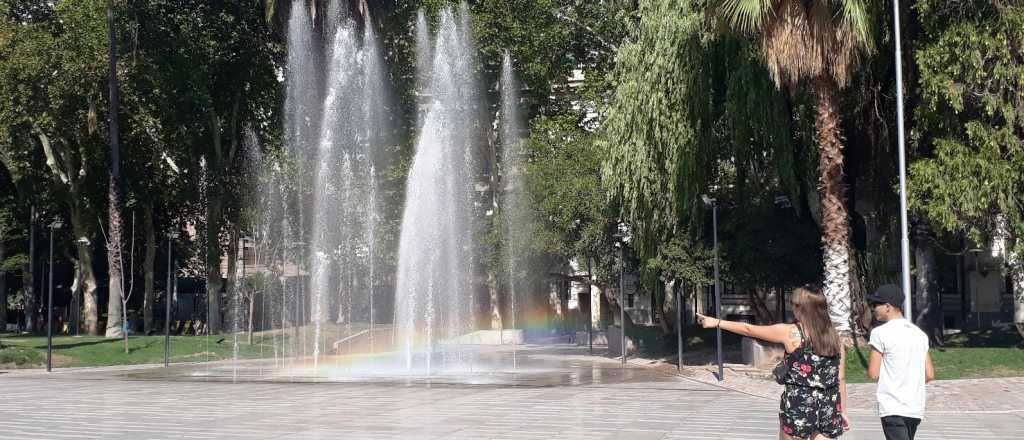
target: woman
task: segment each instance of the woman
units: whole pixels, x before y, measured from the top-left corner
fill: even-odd
[[[705,329],[719,327],[726,331],[784,345],[786,354],[783,361],[787,365],[783,379],[785,386],[780,405],[780,439],[815,439],[838,438],[850,425],[846,411],[845,356],[841,341],[829,318],[826,300],[816,287],[805,286],[795,290],[792,296],[792,304],[797,323],[762,326],[724,320],[697,314],[699,321]]]

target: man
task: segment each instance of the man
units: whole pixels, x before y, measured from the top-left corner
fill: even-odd
[[[870,337],[871,353],[868,369],[868,377],[878,382],[876,396],[884,434],[887,440],[913,440],[918,426],[924,414],[926,398],[925,384],[934,379],[934,371],[929,352],[929,341],[925,333],[904,317],[902,309],[904,294],[899,287],[890,284],[881,286],[872,294],[867,297],[875,319],[883,324],[872,330]]]

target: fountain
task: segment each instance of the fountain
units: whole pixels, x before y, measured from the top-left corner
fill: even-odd
[[[510,57],[505,54],[500,85],[501,187],[503,231],[507,281],[510,324],[501,329],[481,330],[477,324],[473,271],[482,263],[474,259],[475,231],[482,223],[473,201],[478,166],[476,154],[484,133],[482,117],[484,106],[467,3],[440,11],[433,33],[422,10],[416,15],[416,94],[419,101],[413,158],[407,177],[404,209],[402,213],[393,303],[377,288],[380,178],[378,172],[389,127],[386,72],[381,44],[368,10],[363,17],[351,17],[343,0],[332,0],[318,23],[304,0],[294,0],[289,18],[284,129],[286,148],[282,155],[262,155],[255,136],[248,130],[244,145],[257,183],[251,186],[256,194],[244,203],[257,209],[244,230],[250,234],[262,285],[258,297],[253,293],[251,308],[259,304],[258,342],[262,353],[264,340],[273,357],[255,361],[240,360],[240,336],[245,322],[241,289],[233,289],[234,355],[228,371],[214,365],[194,374],[216,377],[304,380],[354,380],[358,378],[464,378],[523,374],[517,367],[517,346],[523,335],[516,328],[518,223],[522,220],[519,100]]]
[[[506,51],[503,56],[500,85],[501,97],[500,135],[502,151],[502,166],[501,193],[503,198],[502,213],[505,229],[504,247],[508,278],[508,298],[510,322],[513,335],[513,368],[516,367],[517,358],[515,349],[518,341],[522,340],[522,332],[516,329],[516,284],[519,277],[516,271],[517,259],[521,258],[516,246],[522,239],[524,231],[523,226],[528,224],[528,220],[525,216],[526,209],[522,192],[522,179],[521,123],[519,119],[519,86],[515,77],[510,54]],[[503,341],[505,336],[505,328],[501,331]]]
[[[469,42],[468,15],[463,7],[458,17],[448,8],[440,14],[435,43],[430,53],[417,53],[419,57],[432,57],[429,74],[425,76],[427,85],[423,95],[425,112],[417,138],[415,155],[407,182],[406,202],[402,223],[396,296],[397,316],[396,329],[398,342],[407,370],[429,373],[433,370],[433,360],[441,342],[460,336],[472,330],[474,304],[471,283],[472,260],[471,211],[470,198],[474,187],[469,170],[475,169],[471,152],[475,127],[477,95],[474,75],[473,52]],[[457,351],[445,351],[440,355],[444,363],[459,362],[463,356]]]

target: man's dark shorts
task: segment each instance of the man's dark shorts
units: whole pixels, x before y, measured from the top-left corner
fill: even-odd
[[[887,416],[881,418],[883,431],[887,440],[913,440],[915,436],[917,429],[921,419],[901,416]]]

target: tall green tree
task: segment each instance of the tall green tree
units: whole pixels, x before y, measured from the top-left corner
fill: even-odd
[[[609,202],[601,173],[604,152],[595,135],[582,127],[582,115],[567,113],[536,120],[530,137],[525,144],[527,158],[526,182],[532,216],[539,223],[525,247],[538,256],[536,269],[550,274],[552,265],[567,266],[568,261],[575,259],[588,268],[587,275],[572,280],[597,288],[601,293],[604,313],[618,321],[617,279],[621,263],[615,235],[619,224],[617,204]],[[616,311],[608,315],[609,308]]]
[[[123,239],[124,219],[122,214],[123,204],[123,191],[121,179],[121,160],[119,114],[120,109],[117,64],[117,38],[116,17],[113,0],[106,0],[106,15],[108,42],[108,112],[109,158],[107,200],[108,217],[106,234],[108,269],[108,307],[106,337],[124,337],[124,350],[128,352],[127,332],[123,324],[127,322],[127,303],[129,292],[125,291],[126,280],[124,271],[126,266],[123,256]]]
[[[192,219],[198,223],[205,249],[201,260],[207,283],[209,332],[216,333],[223,329],[225,279],[221,275],[221,263],[232,225],[238,224],[243,211],[236,205],[243,202],[242,192],[250,190],[241,180],[246,169],[243,136],[245,126],[255,127],[258,134],[276,131],[280,125],[277,120],[281,88],[274,69],[283,49],[275,39],[262,4],[216,3],[197,1],[154,1],[131,12],[139,29],[138,55],[141,65],[135,68],[133,80],[139,89],[130,102],[140,111],[131,118],[133,138],[144,144],[146,133],[157,133],[160,138],[145,145],[143,157],[133,158],[141,168],[148,164],[174,164],[178,171],[165,168],[162,179],[193,191],[170,191],[162,201],[144,197],[149,185],[128,183],[139,195],[139,205],[172,203],[183,208],[179,219],[164,218],[163,223]]]
[[[95,335],[100,333],[99,306],[96,277],[92,267],[93,249],[96,238],[98,208],[102,206],[102,198],[97,198],[100,182],[94,171],[104,168],[105,149],[102,135],[106,125],[97,116],[106,104],[103,93],[107,49],[104,2],[97,0],[83,2],[59,2],[52,8],[34,8],[24,14],[7,13],[0,20],[0,122],[6,134],[2,147],[10,166],[28,173],[38,164],[31,160],[32,151],[42,151],[45,158],[44,174],[48,175],[54,199],[60,201],[70,222],[77,252],[77,284],[82,289],[84,324],[87,333]]]
[[[914,137],[920,158],[910,165],[910,207],[937,230],[968,238],[978,244],[998,239],[1007,241],[1006,258],[1014,296],[1014,321],[1024,337],[1024,203],[1020,197],[1024,192],[1024,6],[1016,2],[973,1],[956,3],[928,0],[921,0],[916,4],[922,25],[921,49],[914,53],[919,73],[921,103],[914,116],[917,127]]]

